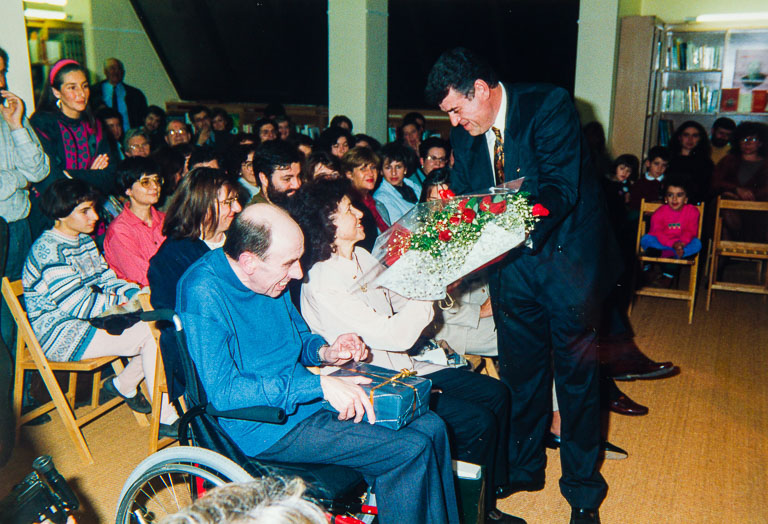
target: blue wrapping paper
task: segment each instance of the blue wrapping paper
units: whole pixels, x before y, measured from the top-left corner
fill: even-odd
[[[429,399],[432,382],[427,378],[416,376],[406,376],[394,379],[400,372],[364,363],[351,363],[328,375],[337,377],[346,376],[362,376],[372,379],[371,383],[360,385],[371,398],[376,419],[375,424],[395,430],[400,429],[429,410]],[[324,407],[331,411],[338,412],[325,400]],[[366,416],[363,421],[368,421]]]

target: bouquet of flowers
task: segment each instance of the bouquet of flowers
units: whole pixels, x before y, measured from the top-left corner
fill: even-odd
[[[523,243],[539,217],[548,215],[549,211],[539,204],[530,205],[527,193],[514,193],[507,187],[496,187],[488,193],[457,197],[450,191],[441,192],[441,200],[418,204],[378,238],[371,253],[382,263],[378,271],[364,277],[371,285],[386,288],[404,297],[423,300],[439,300],[445,298],[446,286],[491,262]]]

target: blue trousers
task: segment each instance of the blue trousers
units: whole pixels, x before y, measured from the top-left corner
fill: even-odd
[[[322,409],[304,420],[280,440],[254,458],[289,463],[313,463],[342,465],[360,472],[373,487],[376,494],[379,520],[383,524],[459,523],[459,521],[448,439],[444,423],[436,414],[429,412],[413,421],[407,426],[396,431],[363,422],[339,421],[336,414]]]

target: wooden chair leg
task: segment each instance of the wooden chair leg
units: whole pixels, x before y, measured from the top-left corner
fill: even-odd
[[[68,386],[67,393],[66,397],[70,406],[74,411],[75,407],[76,390],[77,382],[77,372],[70,372],[68,379]]]
[[[145,427],[150,426],[146,415],[130,410],[140,427]],[[124,368],[121,359],[118,358],[112,362],[112,366],[114,370],[116,376],[122,372]]]
[[[26,371],[22,365],[20,365],[20,359],[27,357],[23,353],[17,352],[17,362],[15,368],[13,399],[13,410],[16,428],[15,429],[15,445],[18,446],[20,437],[20,433],[23,396],[24,390],[24,375]]]
[[[709,280],[708,284],[707,291],[706,312],[710,310],[711,297],[712,293],[712,286],[716,279],[717,270],[718,264],[718,256],[717,252],[713,252],[711,260],[711,264],[709,276]]]
[[[484,372],[489,376],[498,380],[501,380],[493,358],[491,357],[481,357],[485,365],[484,368]]]
[[[96,408],[99,404],[99,396],[101,384],[101,372],[102,371],[98,370],[94,372],[92,380],[91,405],[91,408]]]

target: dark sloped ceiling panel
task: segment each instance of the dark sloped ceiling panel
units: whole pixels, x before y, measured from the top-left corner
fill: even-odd
[[[328,92],[327,0],[130,0],[163,62],[181,98],[193,100],[214,100],[224,102],[266,102],[275,101],[298,104],[327,104]]]

